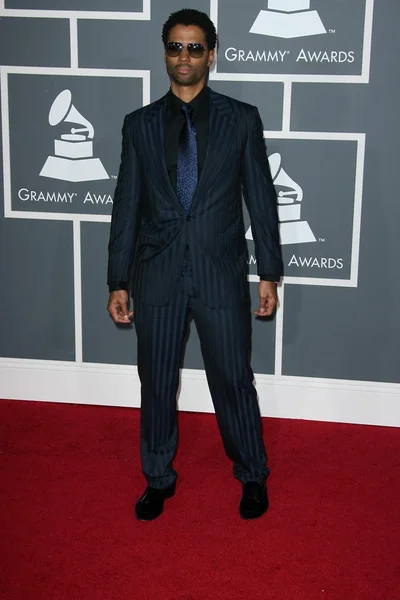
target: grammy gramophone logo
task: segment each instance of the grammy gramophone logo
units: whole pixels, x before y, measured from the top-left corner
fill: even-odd
[[[77,182],[110,179],[100,159],[93,157],[93,147],[94,129],[92,124],[79,113],[72,103],[72,95],[70,90],[65,89],[55,99],[49,111],[49,125],[56,126],[63,122],[76,124],[81,127],[72,127],[69,133],[60,134],[60,139],[54,139],[54,156],[49,156],[40,172],[40,176],[72,182]]]
[[[250,33],[259,34],[288,39],[328,33],[317,11],[311,9],[311,0],[268,0],[266,10],[261,10],[250,30]]]
[[[313,242],[316,242],[316,238],[313,233],[307,221],[301,220],[301,203],[303,199],[303,190],[285,171],[282,167],[282,159],[280,153],[274,153],[269,158],[269,162],[274,185],[277,191],[278,203],[278,213],[280,224],[280,236],[282,245]],[[246,233],[246,239],[254,240],[250,226]]]

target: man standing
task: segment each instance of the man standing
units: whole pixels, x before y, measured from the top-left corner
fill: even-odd
[[[272,315],[277,303],[276,283],[282,274],[276,199],[263,138],[262,125],[257,108],[217,93],[206,86],[208,71],[213,62],[217,38],[214,25],[206,14],[192,9],[184,9],[171,15],[163,28],[166,67],[172,86],[164,98],[124,117],[121,163],[114,200],[109,246],[108,282],[110,293],[108,310],[116,323],[128,323],[134,318],[138,343],[138,371],[141,382],[141,453],[142,467],[148,486],[136,505],[136,517],[142,520],[152,520],[162,513],[165,499],[174,495],[177,474],[172,467],[177,443],[176,398],[179,380],[179,367],[187,314],[191,311],[199,335],[207,378],[225,451],[233,463],[233,475],[242,483],[243,489],[239,510],[242,517],[248,519],[260,517],[269,508],[265,481],[268,475],[260,414],[250,361],[251,312],[247,267],[248,258],[242,209],[242,188],[250,216],[258,268],[260,305],[255,314],[260,317]],[[128,288],[133,294],[134,313],[128,310]]]

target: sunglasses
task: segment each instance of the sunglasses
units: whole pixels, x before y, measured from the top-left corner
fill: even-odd
[[[186,46],[189,56],[196,59],[202,58],[206,49],[202,44],[198,43],[187,43]],[[168,42],[165,48],[166,54],[170,57],[178,57],[181,53],[185,45],[179,42]]]

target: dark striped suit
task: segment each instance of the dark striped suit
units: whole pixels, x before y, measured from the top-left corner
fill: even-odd
[[[251,311],[247,278],[247,250],[242,209],[242,188],[251,219],[258,272],[280,279],[282,268],[275,190],[272,183],[259,114],[256,108],[210,90],[209,139],[204,166],[188,214],[182,207],[168,177],[163,146],[166,109],[166,97],[127,116],[124,121],[121,165],[114,200],[109,247],[108,282],[131,281],[138,341],[138,370],[142,385],[142,420],[141,439],[142,467],[149,484],[154,487],[167,487],[176,477],[172,467],[177,438],[175,407],[181,351],[188,309],[192,312],[199,335],[209,385],[224,446],[228,455],[234,461],[234,474],[243,483],[249,480],[263,482],[268,474],[261,432],[261,422],[250,362]]]

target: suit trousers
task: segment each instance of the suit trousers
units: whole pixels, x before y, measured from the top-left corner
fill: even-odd
[[[249,301],[240,301],[233,307],[217,309],[207,307],[199,298],[193,283],[190,255],[186,252],[178,284],[170,300],[163,306],[153,306],[138,302],[134,308],[134,319],[138,344],[138,371],[141,383],[141,437],[140,441],[142,470],[149,486],[157,488],[166,488],[175,481],[177,474],[173,467],[173,459],[176,452],[178,439],[176,401],[179,384],[179,372],[189,312],[191,312],[198,332],[207,379],[223,444],[227,455],[233,462],[233,474],[240,482],[255,481],[263,484],[269,473],[262,435],[262,424],[257,395],[253,382],[253,374],[250,364],[251,322],[251,309]]]

